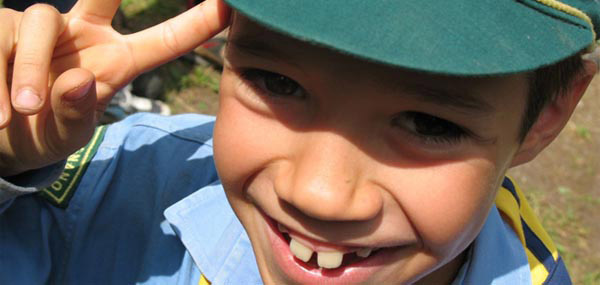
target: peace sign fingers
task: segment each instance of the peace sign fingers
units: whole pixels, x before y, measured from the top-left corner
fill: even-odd
[[[229,24],[230,9],[225,3],[220,0],[207,0],[200,4],[182,14],[158,25],[134,34],[126,36],[127,41],[129,42],[136,67],[135,73],[139,73],[150,69],[175,58],[191,50],[221,31]]]

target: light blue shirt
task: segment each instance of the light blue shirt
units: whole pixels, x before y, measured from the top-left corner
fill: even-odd
[[[215,118],[198,115],[185,115],[166,118],[141,113],[109,127],[103,140],[66,209],[55,207],[36,194],[31,194],[32,187],[21,187],[2,181],[0,185],[0,195],[5,201],[0,203],[0,284],[198,284],[202,272],[213,284],[259,284],[261,281],[249,238],[228,203],[216,172],[212,155],[212,131]],[[482,231],[471,248],[468,259],[453,284],[531,284],[529,268],[523,247],[510,227],[502,221],[496,208],[492,208]],[[30,180],[20,184],[26,186],[36,185],[53,171],[50,167],[32,174]]]

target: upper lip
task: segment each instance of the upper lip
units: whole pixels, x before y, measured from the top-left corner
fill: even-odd
[[[352,252],[360,249],[367,248],[379,249],[380,248],[397,247],[409,244],[406,242],[400,242],[396,239],[387,241],[387,239],[379,241],[371,238],[368,242],[365,238],[361,240],[349,242],[347,241],[342,241],[328,240],[321,237],[316,234],[308,232],[304,230],[299,230],[282,223],[270,217],[275,224],[276,229],[278,224],[283,226],[289,233],[293,237],[298,237],[305,243],[310,243],[305,245],[311,247],[317,251],[321,248],[340,251],[343,252]]]
[[[367,248],[369,246],[351,246],[340,244],[336,244],[319,240],[316,240],[305,236],[293,230],[287,229],[290,236],[295,239],[299,242],[310,248],[315,251],[338,251],[346,253],[356,251],[363,248]]]

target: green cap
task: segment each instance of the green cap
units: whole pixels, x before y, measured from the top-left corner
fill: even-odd
[[[415,70],[434,73],[465,76],[482,75],[495,75],[528,71],[557,62],[584,49],[594,47],[596,34],[594,27],[600,20],[600,4],[594,0],[487,0],[312,0],[227,0],[230,6],[239,12],[265,26],[301,40],[328,47],[343,53],[380,63]]]

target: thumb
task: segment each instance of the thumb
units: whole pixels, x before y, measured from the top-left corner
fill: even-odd
[[[96,124],[96,94],[95,77],[91,72],[78,68],[66,71],[56,79],[51,91],[51,98],[52,114],[48,119],[47,132],[47,143],[51,144],[50,149],[60,155],[70,154],[86,144],[93,134]]]

